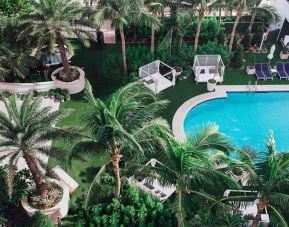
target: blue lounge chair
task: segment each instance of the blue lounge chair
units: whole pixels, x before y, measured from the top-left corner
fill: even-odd
[[[266,78],[266,79],[270,79],[273,80],[273,76],[270,68],[268,64],[261,64],[262,68],[262,71]]]
[[[288,77],[289,79],[289,63],[284,63],[284,70]]]
[[[278,75],[280,79],[288,79],[288,77],[289,75],[287,75],[284,69],[284,67],[283,63],[276,63],[276,70]]]
[[[262,69],[262,65],[260,64],[256,64],[255,67],[255,74],[257,78],[257,80],[262,79],[262,80],[266,80],[266,76],[263,74]]]

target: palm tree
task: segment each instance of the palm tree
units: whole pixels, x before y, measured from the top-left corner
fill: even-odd
[[[228,7],[231,8],[236,11],[236,16],[232,31],[231,33],[229,47],[229,51],[232,52],[233,45],[237,27],[238,24],[240,19],[245,11],[247,11],[254,10],[252,11],[256,13],[261,11],[269,13],[272,16],[273,20],[276,20],[276,15],[278,15],[274,12],[274,8],[270,7],[256,7],[256,0],[232,0],[228,3]]]
[[[136,176],[140,176],[152,181],[156,179],[164,186],[175,185],[176,187],[176,197],[173,206],[173,211],[175,212],[178,219],[179,226],[185,226],[185,220],[188,213],[188,205],[191,201],[192,198],[202,198],[210,202],[216,201],[216,197],[207,193],[212,189],[223,190],[224,186],[228,185],[235,188],[239,188],[239,185],[232,179],[223,172],[216,169],[215,165],[217,160],[211,160],[210,155],[217,151],[220,151],[229,154],[234,149],[225,136],[218,131],[218,126],[209,124],[200,129],[190,136],[186,144],[182,144],[174,140],[171,143],[171,148],[164,153],[160,153],[159,151],[154,151],[157,158],[163,165],[154,167],[150,166],[146,166],[137,163],[137,160],[132,160],[129,165],[129,168],[134,169],[133,174]]]
[[[158,16],[163,12],[164,8],[163,4],[157,2],[153,2],[149,1],[149,3],[147,3],[149,11],[155,16],[157,17]],[[151,53],[154,54],[155,48],[155,32],[157,28],[155,25],[152,25],[151,28]]]
[[[119,197],[121,188],[120,167],[119,165],[121,161],[126,161],[135,156],[141,157],[146,152],[152,152],[157,145],[161,149],[165,144],[162,135],[170,134],[169,127],[167,122],[161,118],[157,118],[157,113],[168,101],[158,101],[154,94],[142,84],[138,82],[129,84],[116,92],[112,95],[107,103],[105,103],[99,99],[94,98],[90,84],[87,82],[85,93],[86,99],[91,106],[84,117],[84,130],[85,134],[82,141],[75,145],[69,155],[69,160],[81,156],[88,157],[86,156],[109,154],[113,169],[116,184],[115,187],[115,197]]]
[[[132,22],[141,24],[149,27],[153,25],[154,26],[158,26],[159,22],[157,18],[146,11],[143,0],[103,0],[99,2],[99,9],[95,16],[95,22],[99,28],[104,22],[104,20],[111,20],[112,26],[119,29],[121,37],[122,55],[123,65],[124,71],[127,76],[128,70],[126,56],[126,51],[125,30],[124,32],[125,27],[130,21]]]
[[[33,100],[31,95],[26,95],[22,104],[18,105],[15,94],[7,99],[3,99],[7,112],[0,111],[0,135],[1,139],[0,144],[0,160],[8,160],[8,166],[13,167],[17,164],[18,160],[22,157],[30,170],[33,178],[35,182],[37,191],[42,198],[46,198],[47,194],[46,182],[40,168],[47,168],[40,155],[53,155],[54,153],[47,143],[50,140],[68,137],[70,135],[69,131],[53,127],[56,122],[68,115],[58,112],[51,111],[51,107],[41,108],[42,99],[40,98]]]
[[[74,51],[70,41],[66,36],[76,36],[85,46],[89,47],[89,38],[93,39],[92,35],[89,32],[77,25],[85,24],[84,14],[85,16],[85,8],[81,7],[80,3],[72,0],[42,0],[38,1],[34,0],[33,3],[34,9],[33,13],[21,16],[20,19],[26,27],[19,35],[20,40],[24,37],[29,36],[36,37],[37,41],[37,55],[39,56],[42,48],[46,45],[51,49],[55,48],[55,42],[59,49],[61,59],[64,69],[65,75],[64,80],[69,81],[73,80],[69,63],[66,55],[65,44],[71,54]]]
[[[208,5],[206,0],[201,0],[197,2],[198,3],[194,5],[194,9],[197,11],[198,15],[198,22],[197,31],[195,36],[194,45],[194,50],[196,53],[198,46],[199,38],[201,30],[202,21],[206,10],[208,9]]]
[[[288,210],[289,206],[289,197],[288,193],[282,193],[282,188],[288,188],[289,166],[289,153],[277,153],[275,146],[275,141],[272,132],[269,138],[269,142],[267,145],[267,151],[262,154],[258,154],[259,158],[257,160],[253,160],[248,154],[244,155],[242,153],[241,160],[249,165],[246,166],[251,166],[251,171],[247,175],[247,182],[246,187],[251,189],[257,192],[258,206],[258,210],[251,227],[258,227],[260,220],[262,212],[263,213],[266,206],[270,208],[279,220],[282,226],[288,226],[285,221],[281,214],[276,207],[283,209]],[[233,201],[237,199],[253,199],[257,198],[250,196],[245,196],[229,197],[219,201],[231,200]]]

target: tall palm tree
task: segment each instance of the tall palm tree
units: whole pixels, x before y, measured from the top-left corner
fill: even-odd
[[[158,27],[159,23],[157,18],[146,11],[143,0],[103,0],[99,2],[99,9],[95,16],[95,22],[99,27],[103,24],[105,20],[111,20],[112,26],[119,29],[121,37],[122,55],[123,65],[124,71],[127,76],[128,70],[126,56],[126,49],[125,30],[125,26],[130,22],[142,24],[149,27],[153,25]]]
[[[155,151],[155,156],[163,165],[154,167],[138,164],[136,160],[132,160],[129,164],[131,169],[134,169],[133,174],[136,176],[141,176],[152,181],[157,179],[161,185],[167,186],[172,185],[176,185],[176,197],[173,206],[173,210],[177,215],[179,226],[185,226],[186,222],[186,217],[188,213],[188,204],[192,201],[191,198],[197,198],[212,202],[216,201],[216,197],[207,193],[211,188],[222,190],[227,186],[239,188],[238,184],[223,172],[216,169],[215,164],[218,159],[211,160],[210,155],[217,151],[220,151],[228,154],[234,149],[225,136],[218,131],[218,127],[215,125],[206,125],[190,136],[186,144],[182,144],[174,140],[171,143],[171,148],[164,153],[160,153],[159,151]]]
[[[40,98],[33,100],[31,95],[26,96],[22,104],[18,105],[15,94],[7,99],[3,99],[7,112],[0,111],[0,135],[1,139],[0,144],[0,160],[8,160],[8,165],[6,166],[14,167],[20,158],[23,157],[27,165],[31,172],[33,178],[35,182],[37,191],[42,198],[46,198],[47,194],[46,182],[40,168],[46,168],[46,166],[42,159],[44,155],[54,155],[53,151],[47,143],[48,142],[54,139],[64,138],[70,135],[69,131],[54,127],[54,124],[59,120],[68,115],[59,112],[51,111],[51,107],[41,108],[42,99]]]
[[[164,7],[162,3],[154,2],[149,1],[149,3],[147,3],[148,8],[151,13],[155,16],[157,17],[157,16],[161,15],[162,11],[163,13]],[[151,53],[154,54],[155,48],[155,32],[157,28],[155,25],[152,25],[151,28]]]
[[[269,138],[269,142],[267,145],[267,151],[262,154],[258,154],[259,158],[257,160],[253,160],[248,154],[240,158],[250,166],[251,166],[251,171],[247,176],[248,180],[246,186],[252,190],[257,192],[258,206],[258,210],[252,224],[252,227],[258,227],[262,214],[266,206],[270,208],[279,220],[282,226],[288,226],[285,220],[280,213],[277,208],[288,210],[289,206],[289,193],[282,193],[282,188],[288,188],[289,184],[288,180],[289,174],[289,155],[287,152],[283,153],[277,153],[275,146],[275,142],[272,132]],[[240,199],[256,199],[256,197],[252,196],[237,196],[235,199],[233,196],[228,198],[222,199],[220,201]]]
[[[157,145],[160,149],[165,146],[164,140],[162,135],[166,136],[170,132],[168,124],[165,120],[156,117],[158,112],[168,101],[158,101],[154,94],[142,84],[138,82],[129,84],[116,92],[112,95],[107,103],[105,103],[99,99],[94,98],[90,84],[87,81],[85,96],[90,106],[84,118],[84,139],[74,146],[69,155],[69,161],[80,156],[88,157],[86,156],[109,154],[114,173],[115,181],[115,196],[118,197],[121,191],[120,162],[128,160],[132,157],[136,156],[141,157],[146,152],[152,152]]]
[[[69,81],[73,80],[69,63],[66,55],[65,44],[71,54],[73,52],[73,48],[67,36],[76,36],[85,46],[89,46],[89,38],[93,39],[92,35],[88,31],[77,25],[88,25],[84,18],[85,12],[85,8],[82,7],[79,2],[71,0],[34,0],[33,3],[34,9],[33,13],[27,14],[20,17],[20,19],[26,27],[19,35],[20,39],[27,36],[31,36],[37,38],[37,55],[41,54],[41,49],[46,45],[52,49],[57,45],[59,49],[61,59],[64,69],[65,74],[64,80]]]
[[[245,11],[251,11],[251,10],[256,13],[261,12],[266,12],[270,14],[272,16],[273,20],[276,20],[276,15],[274,8],[270,7],[256,7],[256,0],[232,0],[228,2],[228,7],[236,11],[236,16],[231,34],[230,38],[229,49],[230,53],[232,51],[234,40],[236,33],[237,26],[240,20],[240,19]]]

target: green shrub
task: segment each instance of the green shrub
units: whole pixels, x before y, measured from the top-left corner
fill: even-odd
[[[175,217],[166,205],[153,198],[151,194],[141,192],[136,186],[130,186],[126,181],[123,185],[122,194],[117,198],[113,198],[97,204],[86,209],[79,209],[77,216],[77,222],[76,226],[125,226],[123,225],[132,226],[175,226],[176,222]]]
[[[27,226],[32,227],[52,227],[54,226],[51,220],[45,215],[38,211],[29,219]]]
[[[243,38],[241,41],[241,43],[243,46],[245,51],[249,50],[249,49],[251,46],[252,37],[251,33],[249,29],[247,29]]]
[[[243,60],[244,59],[243,52],[243,46],[239,45],[238,45],[234,54],[231,61],[231,65],[237,68],[242,68],[244,63]]]
[[[217,17],[206,17],[208,18],[204,18],[202,22],[200,37],[206,43],[210,40],[214,40],[218,35],[221,29],[221,28],[220,24],[216,18]]]
[[[255,46],[260,47],[262,40],[264,32],[264,26],[262,25],[258,27],[257,30],[252,39],[252,45]]]
[[[49,95],[50,97],[55,96],[55,90],[54,89],[50,89],[49,91]]]
[[[219,44],[215,41],[210,41],[206,44],[202,45],[199,46],[197,54],[220,54],[225,65],[229,64],[231,60],[232,56],[232,55],[228,50],[228,46]]]
[[[6,91],[2,93],[3,97],[6,98],[10,97],[12,95],[7,91]]]
[[[225,43],[225,36],[224,31],[225,30],[221,29],[217,36],[217,40],[219,44],[224,45]]]

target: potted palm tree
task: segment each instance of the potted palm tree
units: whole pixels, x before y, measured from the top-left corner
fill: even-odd
[[[46,168],[47,158],[48,155],[52,156],[55,155],[54,148],[50,148],[49,141],[65,137],[71,135],[68,130],[66,130],[54,127],[55,122],[65,116],[63,113],[56,111],[51,111],[51,108],[42,108],[40,104],[43,98],[39,97],[33,100],[31,94],[26,95],[21,105],[16,104],[16,95],[13,95],[8,98],[3,98],[4,103],[8,114],[2,111],[0,113],[0,126],[1,130],[0,135],[1,139],[0,150],[0,159],[6,159],[10,165],[20,165],[22,162],[22,168],[27,166],[31,173],[33,179],[34,185],[30,194],[22,199],[22,205],[30,217],[39,209],[42,213],[51,216],[56,215],[63,217],[67,214],[69,202],[69,189],[62,183],[53,179],[47,178],[44,173]]]
[[[41,57],[41,50],[45,44],[49,47],[55,48],[55,42],[59,50],[61,60],[63,67],[53,74],[62,72],[65,75],[60,79],[64,82],[70,82],[76,80],[72,73],[72,69],[68,61],[66,47],[69,53],[73,54],[74,52],[73,47],[68,37],[77,37],[87,48],[90,44],[89,39],[94,39],[93,34],[80,26],[76,26],[86,23],[84,18],[85,10],[78,2],[71,0],[66,1],[62,0],[44,0],[36,1],[36,0],[32,3],[34,7],[33,12],[22,16],[20,18],[25,29],[20,33],[19,38],[26,37],[36,37],[37,41],[37,47],[36,56]]]

